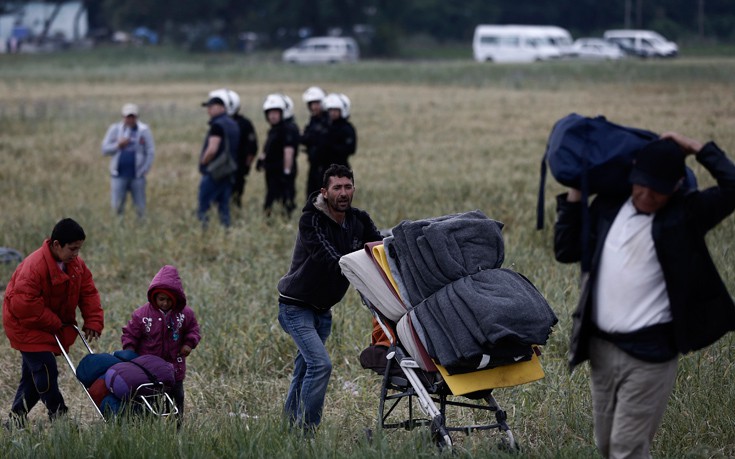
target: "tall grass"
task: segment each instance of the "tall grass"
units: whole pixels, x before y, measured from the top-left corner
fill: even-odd
[[[498,67],[461,61],[433,62],[364,62],[349,66],[295,67],[260,58],[165,55],[149,51],[107,51],[90,55],[8,56],[0,67],[0,244],[28,253],[36,249],[58,219],[68,215],[80,221],[89,236],[81,254],[94,273],[106,312],[106,329],[96,348],[105,352],[119,348],[120,330],[135,307],[143,302],[149,281],[164,263],[179,267],[186,291],[202,327],[203,341],[188,360],[186,424],[178,434],[170,423],[147,420],[102,424],[60,359],[62,388],[72,413],[68,420],[49,425],[40,406],[32,412],[33,427],[23,432],[0,432],[0,444],[5,457],[419,457],[436,455],[426,431],[378,433],[371,444],[365,441],[364,428],[375,426],[379,379],[359,366],[358,355],[370,340],[370,319],[354,290],[334,309],[334,331],[327,344],[334,363],[322,429],[311,443],[289,434],[281,422],[280,412],[292,368],[294,345],[277,324],[276,282],[288,267],[298,219],[262,217],[263,176],[254,171],[249,176],[243,208],[234,210],[234,225],[227,233],[215,224],[203,232],[194,216],[198,178],[196,162],[208,119],[200,105],[209,90],[225,85],[240,92],[244,114],[254,122],[262,145],[267,130],[260,107],[267,92],[285,91],[298,101],[303,90],[314,83],[349,95],[353,102],[352,119],[358,131],[358,152],[353,159],[357,190],[354,204],[369,211],[379,227],[389,228],[401,221],[475,209],[505,223],[506,265],[528,276],[550,302],[560,319],[542,357],[545,380],[496,392],[526,457],[588,457],[594,454],[587,366],[570,375],[565,365],[571,314],[578,296],[576,267],[556,264],[551,253],[552,196],[563,189],[550,182],[546,202],[546,231],[534,230],[539,163],[552,123],[569,112],[606,115],[611,120],[660,132],[672,129],[702,139],[715,139],[725,150],[735,151],[735,95],[732,90],[734,59],[701,59],[591,64],[570,62]],[[656,457],[726,457],[735,455],[735,402],[733,336],[729,335],[711,348],[682,358],[676,388],[654,447]],[[158,152],[148,183],[148,218],[139,224],[130,208],[122,221],[110,215],[108,161],[98,150],[107,125],[118,118],[119,109],[127,100],[141,104],[142,120],[152,125]],[[733,288],[735,275],[731,261],[735,227],[730,217],[709,235],[710,248],[728,287]],[[3,339],[0,343],[0,404],[9,409],[19,376],[20,357]],[[461,457],[504,455],[490,435],[455,437]],[[298,200],[304,199],[306,161],[299,154]],[[705,172],[692,162],[702,187],[713,184]],[[297,103],[296,120],[303,123],[307,117],[305,107]],[[462,410],[455,417],[471,423],[476,415]],[[0,284],[7,282],[11,268],[0,270]],[[78,360],[82,354],[78,345],[72,356]]]

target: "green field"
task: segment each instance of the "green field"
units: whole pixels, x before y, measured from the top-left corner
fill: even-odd
[[[353,289],[334,309],[334,330],[327,344],[334,364],[322,426],[315,440],[303,442],[281,425],[280,412],[292,371],[293,343],[277,324],[277,280],[287,271],[298,219],[264,218],[261,209],[265,189],[263,174],[251,172],[242,210],[233,210],[233,228],[227,233],[214,224],[204,233],[194,215],[199,176],[196,165],[208,118],[200,104],[211,90],[225,85],[240,93],[244,114],[254,122],[262,146],[267,129],[260,107],[268,92],[286,92],[296,101],[296,120],[302,128],[308,117],[300,95],[311,84],[347,94],[352,100],[352,121],[358,131],[358,151],[352,160],[357,186],[354,205],[369,211],[379,228],[390,228],[404,219],[417,219],[477,209],[505,223],[506,267],[525,274],[544,294],[560,319],[541,357],[547,377],[538,382],[496,391],[525,457],[589,457],[595,455],[586,364],[570,376],[566,366],[570,317],[578,296],[578,267],[556,264],[552,252],[553,196],[563,189],[550,178],[546,191],[546,230],[535,230],[539,164],[551,126],[566,114],[603,115],[616,122],[662,132],[672,129],[701,140],[713,139],[725,150],[735,154],[735,58],[685,58],[663,61],[559,62],[524,65],[487,65],[465,60],[433,61],[365,61],[355,65],[298,67],[281,64],[270,56],[194,56],[147,49],[112,50],[43,56],[0,56],[0,245],[28,253],[36,249],[62,216],[78,219],[88,235],[82,255],[94,275],[106,313],[106,328],[95,348],[106,353],[120,347],[120,331],[134,308],[144,302],[148,282],[164,263],[179,268],[189,301],[198,316],[204,339],[188,360],[187,419],[180,433],[170,423],[146,420],[102,424],[61,358],[61,384],[71,412],[68,420],[49,424],[40,405],[32,411],[33,427],[21,432],[0,431],[2,457],[300,457],[421,457],[437,455],[426,430],[378,432],[371,444],[365,440],[364,429],[375,426],[380,379],[360,366],[357,356],[370,340],[370,317]],[[709,349],[682,357],[677,385],[653,449],[655,457],[735,457],[735,335],[730,334]],[[138,102],[142,120],[152,126],[158,154],[148,181],[148,218],[140,225],[129,207],[123,221],[114,218],[109,207],[108,159],[100,155],[100,141],[124,102]],[[735,219],[729,218],[708,235],[710,249],[730,290],[735,289],[735,266],[732,262]],[[20,357],[3,337],[0,341],[0,413],[10,408],[19,377]],[[486,434],[454,435],[458,457],[502,456],[496,437]],[[299,154],[298,200],[303,201],[307,163]],[[712,185],[712,179],[690,159],[702,187]],[[7,282],[13,267],[0,266],[0,286]],[[455,419],[473,423],[472,413],[460,412]],[[74,358],[81,358],[81,346],[74,347]]]

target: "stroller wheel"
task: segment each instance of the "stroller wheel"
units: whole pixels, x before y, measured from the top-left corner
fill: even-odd
[[[432,440],[437,447],[442,451],[446,449],[451,451],[452,447],[452,440],[444,424],[444,420],[443,416],[439,415],[433,419],[430,427]]]
[[[511,430],[505,430],[506,436],[502,437],[498,445],[498,447],[500,450],[512,453],[519,452],[520,448],[519,444],[515,440]]]

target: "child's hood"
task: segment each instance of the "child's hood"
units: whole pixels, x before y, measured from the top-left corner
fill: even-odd
[[[166,265],[159,270],[152,280],[149,286],[147,295],[149,303],[154,304],[154,301],[151,294],[156,289],[165,289],[170,291],[176,296],[176,304],[175,309],[179,310],[184,308],[187,304],[187,300],[184,292],[182,283],[177,269],[174,266]]]

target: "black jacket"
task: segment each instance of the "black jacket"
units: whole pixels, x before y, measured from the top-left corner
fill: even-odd
[[[710,142],[695,156],[717,181],[718,185],[702,191],[681,192],[674,194],[668,204],[655,215],[652,228],[652,235],[657,255],[662,268],[670,303],[677,349],[681,354],[700,349],[713,343],[726,333],[735,329],[735,306],[713,263],[705,242],[705,234],[735,210],[735,166],[715,144]],[[574,321],[570,345],[569,363],[571,369],[589,358],[588,343],[591,331],[592,288],[597,274],[604,241],[618,212],[629,196],[615,197],[598,196],[590,206],[591,228],[589,246],[594,251],[589,275],[584,275],[579,303],[573,315]],[[581,237],[581,203],[568,203],[564,194],[557,198],[558,208],[554,239],[556,260],[565,263],[579,262],[582,254]]]
[[[325,165],[326,161],[326,154],[325,149],[327,141],[327,134],[329,126],[329,116],[327,112],[321,112],[320,114],[311,117],[309,122],[305,127],[300,139],[301,143],[306,146],[306,150],[309,162],[314,165]]]
[[[281,278],[278,284],[279,302],[283,303],[312,308],[321,311],[328,310],[342,299],[349,286],[349,282],[342,273],[339,264],[341,256],[364,248],[365,243],[383,239],[367,213],[354,207],[347,211],[344,225],[337,224],[326,212],[326,203],[320,193],[314,193],[308,201],[301,216],[290,268],[287,274]]]
[[[324,165],[339,164],[349,167],[348,158],[356,152],[357,144],[357,135],[354,127],[350,122],[343,118],[339,118],[331,123],[327,132],[325,149],[326,155]]]
[[[265,160],[265,170],[282,171],[284,164],[284,149],[291,146],[294,150],[294,157],[293,168],[296,169],[296,155],[298,150],[300,135],[297,125],[291,121],[282,121],[269,129],[264,146]]]
[[[257,154],[258,148],[257,134],[250,120],[238,113],[232,116],[233,120],[237,123],[240,131],[240,140],[237,152],[238,171],[238,175],[246,175],[248,171],[246,164],[248,157],[253,157]]]
[[[208,141],[210,135],[221,136],[223,137],[217,152],[213,159],[220,155],[227,148],[229,148],[229,154],[236,159],[236,153],[239,147],[240,137],[240,132],[239,127],[235,121],[230,117],[223,113],[210,119],[208,123],[210,127],[204,139],[200,155],[199,169],[202,174],[207,174],[207,165],[201,164],[201,160],[207,147]]]

